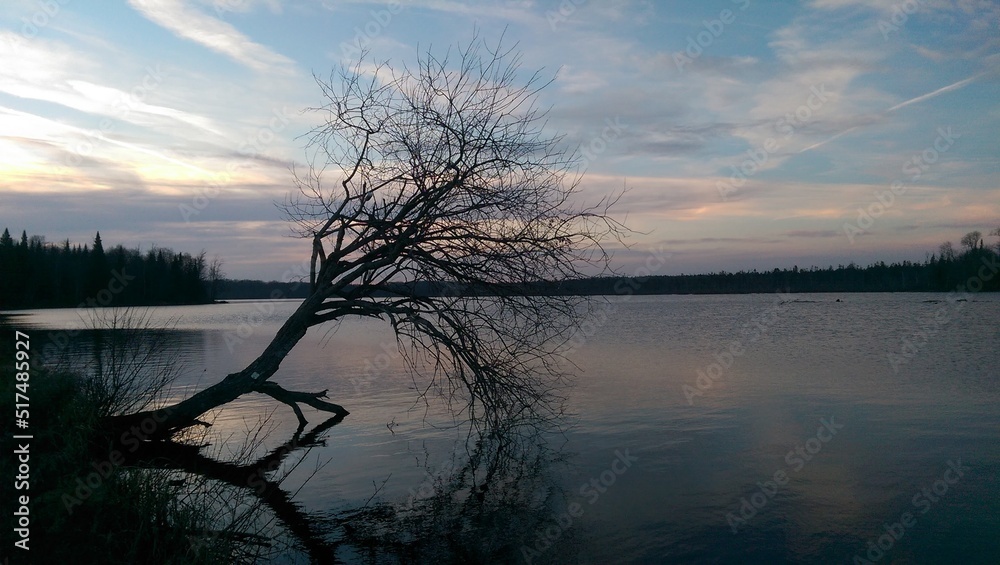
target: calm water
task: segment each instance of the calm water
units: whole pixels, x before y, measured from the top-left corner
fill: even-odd
[[[999,563],[1000,555],[1000,295],[974,295],[966,302],[949,302],[937,294],[797,295],[778,295],[637,297],[624,301],[615,298],[585,327],[589,335],[571,357],[580,369],[569,395],[570,430],[549,440],[560,460],[523,479],[519,503],[478,538],[507,541],[517,561],[604,563]],[[326,446],[309,452],[301,475],[325,463],[295,496],[307,511],[328,515],[364,504],[380,485],[376,500],[398,505],[426,498],[466,458],[462,435],[438,404],[415,403],[415,394],[389,333],[375,321],[348,321],[336,328],[315,328],[289,356],[275,380],[291,390],[322,390],[353,413],[328,432]],[[180,397],[248,364],[297,304],[242,302],[222,305],[160,308],[153,315],[171,330],[174,355],[187,369],[174,391]],[[240,399],[215,415],[215,431],[234,438],[273,411],[275,444],[295,431],[294,415],[271,400],[255,395]],[[79,326],[73,310],[29,311],[14,324],[37,331]],[[67,350],[84,352],[86,339],[79,335]],[[516,519],[517,508],[534,515],[534,521]],[[358,553],[342,547],[343,559],[358,559]]]

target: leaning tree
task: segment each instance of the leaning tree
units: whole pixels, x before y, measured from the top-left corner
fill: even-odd
[[[489,427],[553,416],[560,407],[552,383],[565,375],[557,351],[573,332],[585,299],[556,292],[553,283],[608,269],[608,255],[601,243],[621,237],[626,229],[607,214],[613,196],[587,204],[579,202],[576,152],[565,149],[563,139],[545,131],[546,111],[538,106],[538,92],[551,82],[537,73],[523,73],[518,52],[476,40],[439,58],[429,52],[419,57],[415,68],[361,62],[317,80],[325,103],[311,110],[319,116],[320,125],[306,135],[307,170],[293,171],[297,191],[283,205],[296,231],[311,247],[308,296],[282,326],[265,350],[246,368],[172,406],[117,418],[114,423],[124,428],[152,417],[157,424],[156,436],[165,437],[198,423],[201,415],[247,393],[263,393],[291,406],[302,425],[306,422],[299,404],[344,416],[347,410],[323,399],[326,394],[287,390],[274,381],[281,362],[311,327],[351,316],[375,317],[391,325],[409,369],[424,377],[427,388],[456,401],[469,419]]]

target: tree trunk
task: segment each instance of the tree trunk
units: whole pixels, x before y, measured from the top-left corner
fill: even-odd
[[[228,375],[222,381],[175,404],[159,409],[110,418],[107,423],[113,433],[121,433],[120,441],[127,444],[130,433],[140,439],[162,439],[190,426],[205,423],[198,420],[199,416],[251,392],[266,394],[293,407],[302,428],[306,421],[297,404],[302,403],[344,417],[350,413],[339,405],[319,400],[326,396],[326,391],[308,393],[288,391],[267,380],[275,374],[283,360],[311,326],[315,311],[322,305],[324,298],[317,293],[307,298],[282,326],[262,354],[243,370]]]

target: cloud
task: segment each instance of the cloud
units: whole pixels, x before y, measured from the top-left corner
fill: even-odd
[[[446,15],[478,19],[482,18],[504,20],[521,25],[536,25],[545,24],[544,16],[532,12],[533,2],[529,0],[503,0],[472,2],[466,2],[450,0],[406,0],[402,5],[407,8],[441,13]],[[335,11],[354,5],[370,5],[377,9],[385,9],[386,3],[381,0],[324,0],[320,3],[326,10]]]
[[[843,233],[835,230],[793,230],[782,233],[783,236],[797,238],[820,238],[839,237],[843,236]]]
[[[891,12],[893,8],[901,4],[901,0],[814,0],[810,3],[810,7],[822,10],[834,10],[850,8],[875,10],[881,12]]]
[[[67,85],[86,99],[93,101],[99,105],[95,112],[104,115],[118,117],[140,125],[151,125],[156,122],[149,120],[144,120],[143,117],[164,117],[179,121],[217,135],[223,135],[210,119],[180,110],[157,105],[148,104],[138,97],[116,88],[105,86],[82,80],[67,80]]]
[[[550,109],[545,133],[563,134],[566,147],[586,146],[593,154],[579,188],[589,203],[629,185],[614,212],[638,232],[637,250],[661,240],[678,249],[671,268],[693,271],[921,258],[941,241],[962,236],[965,224],[987,232],[1000,214],[995,168],[1000,114],[989,96],[996,79],[982,72],[999,66],[996,2],[920,0],[921,9],[887,41],[877,27],[899,0],[819,0],[770,6],[759,2],[682,71],[672,57],[718,8],[683,3],[663,4],[633,0],[571,3],[576,9],[553,30],[546,16],[563,5],[522,0],[413,0],[369,45],[377,56],[407,61],[430,40],[437,53],[457,41],[468,42],[473,25],[488,42],[500,37],[521,56],[525,73],[539,68],[554,84],[542,91],[538,107]],[[29,231],[86,242],[97,227],[112,240],[158,243],[190,251],[205,245],[225,257],[230,271],[257,277],[294,249],[271,203],[289,191],[288,165],[301,156],[297,135],[315,125],[317,114],[296,115],[295,110],[313,104],[318,92],[303,69],[328,65],[331,51],[386,4],[377,0],[280,3],[272,0],[130,0],[136,12],[166,29],[140,38],[107,27],[135,16],[127,5],[104,9],[109,17],[74,17],[75,2],[40,36],[19,41],[16,32],[0,38],[0,209],[16,209]],[[936,127],[953,124],[963,141],[909,187],[863,238],[851,246],[841,228],[901,174],[900,167],[934,140]],[[166,79],[122,116],[115,114],[116,102],[129,96],[150,63],[170,53]],[[724,202],[717,188],[771,136],[781,144]],[[177,209],[202,194],[210,180],[229,175],[217,198],[186,224]],[[825,89],[830,99],[806,112],[814,87]],[[620,136],[600,138],[610,120],[625,126]],[[280,54],[258,33],[282,33]],[[790,138],[777,129],[802,108]],[[271,132],[271,120],[278,110],[291,118]],[[115,129],[95,136],[107,121]]]
[[[271,194],[280,180],[287,180],[289,160],[284,152],[289,142],[282,132],[293,127],[273,120],[278,112],[292,122],[298,119],[293,110],[286,110],[287,96],[272,80],[257,90],[226,81],[204,81],[204,73],[142,61],[127,55],[96,50],[41,37],[19,43],[8,40],[11,32],[0,32],[0,58],[7,63],[0,68],[0,95],[11,94],[9,107],[0,102],[0,166],[5,190],[77,192],[131,186],[155,192],[197,194],[212,179],[235,163],[229,184],[235,189],[262,187]],[[100,62],[117,55],[116,64],[110,67]],[[274,122],[280,127],[271,132]]]
[[[221,16],[228,12],[240,13],[242,14],[251,13],[263,6],[272,14],[281,14],[285,11],[281,0],[200,0],[202,4],[209,6],[215,11],[216,15]]]
[[[53,103],[88,114],[115,119],[141,126],[161,126],[167,121],[175,121],[218,135],[220,131],[211,119],[173,108],[149,103],[145,100],[157,91],[170,72],[159,64],[147,66],[142,77],[132,85],[122,88],[97,83],[91,78],[100,75],[100,67],[94,60],[64,43],[39,39],[17,47],[16,52],[11,52],[11,42],[3,41],[5,33],[0,33],[0,57],[6,62],[0,69],[0,91],[19,97]]]
[[[184,4],[182,0],[129,0],[129,4],[146,18],[170,31],[179,37],[192,41],[228,57],[241,64],[262,73],[294,74],[295,63],[290,59],[269,49],[265,46],[254,42],[230,24],[207,15]]]

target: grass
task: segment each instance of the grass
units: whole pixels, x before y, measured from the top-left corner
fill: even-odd
[[[193,492],[191,478],[177,471],[131,467],[112,463],[98,426],[101,403],[108,399],[92,398],[93,387],[80,375],[32,368],[28,391],[30,400],[29,430],[14,430],[15,387],[12,331],[0,328],[0,374],[4,456],[0,458],[0,474],[4,483],[4,506],[13,505],[18,495],[30,495],[30,526],[29,553],[14,547],[14,525],[3,528],[1,556],[11,555],[11,563],[153,563],[186,564],[251,562],[259,556],[257,536],[240,534],[218,524],[221,510],[212,501],[218,499],[218,492]],[[13,433],[30,433],[29,490],[12,490],[13,477],[18,474]],[[5,512],[8,521],[14,518],[11,512]]]

